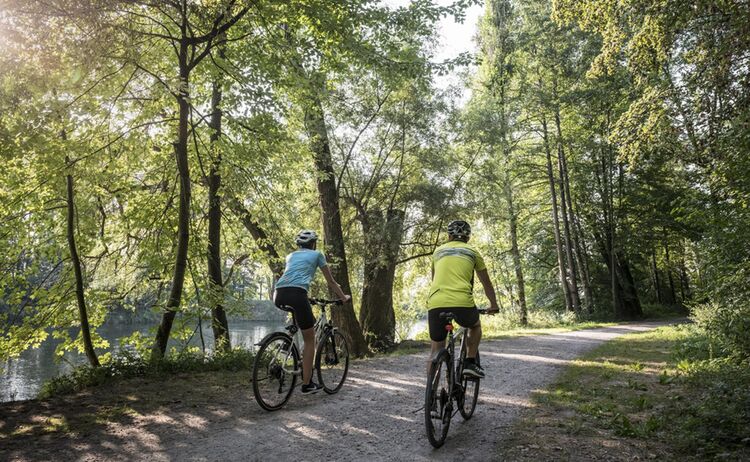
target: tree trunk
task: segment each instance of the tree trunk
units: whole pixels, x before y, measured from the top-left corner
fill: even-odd
[[[517,218],[513,200],[513,195],[509,178],[507,178],[504,187],[506,199],[508,207],[509,217],[509,223],[511,242],[511,249],[515,272],[518,290],[518,297],[520,316],[520,323],[524,326],[528,325],[527,307],[525,293],[525,286],[518,243],[517,224]]]
[[[664,235],[664,243],[665,257],[666,269],[668,277],[670,292],[670,304],[674,305],[678,304],[673,276],[672,271],[672,266],[670,256],[669,246],[667,234],[665,230]]]
[[[594,297],[591,282],[588,259],[589,258],[587,250],[586,242],[579,218],[575,213],[575,207],[574,209],[573,222],[576,238],[575,242],[576,246],[576,254],[578,258],[579,267],[581,271],[584,293],[586,300],[587,309],[590,313],[593,312],[594,306]]]
[[[208,239],[207,258],[209,282],[210,286],[209,297],[211,304],[215,351],[229,352],[231,348],[227,316],[223,306],[224,292],[221,252],[221,231],[222,201],[219,191],[221,187],[221,176],[220,169],[222,158],[221,149],[218,145],[222,128],[222,112],[221,107],[222,94],[221,81],[217,78],[212,87],[211,116],[209,127],[213,130],[210,136],[210,144],[213,156],[208,177]],[[219,48],[219,54],[223,59],[223,48]]]
[[[264,229],[252,217],[250,213],[236,197],[227,197],[230,207],[246,229],[249,231],[259,249],[265,253],[268,258],[267,263],[272,274],[277,280],[283,273],[284,269],[283,260],[274,246],[269,239]]]
[[[657,302],[661,305],[663,302],[661,294],[660,279],[659,280],[658,268],[656,260],[656,253],[655,249],[652,249],[651,267],[652,271],[652,276]]]
[[[179,57],[179,66],[180,88],[177,100],[179,105],[177,139],[173,144],[178,172],[179,180],[179,201],[177,243],[172,283],[166,307],[160,323],[152,350],[151,360],[158,360],[164,357],[172,326],[177,310],[180,306],[186,270],[189,238],[190,216],[191,188],[188,158],[188,126],[190,110],[189,95],[189,69],[187,61],[188,47],[184,39],[180,44]],[[183,29],[183,35],[187,32]]]
[[[612,239],[608,236],[603,236],[595,232],[595,236],[603,259],[607,265],[610,275],[612,275],[612,292],[614,313],[617,319],[628,320],[637,319],[642,316],[642,309],[633,277],[626,257],[620,252],[614,252],[611,247]]]
[[[683,301],[692,299],[692,292],[690,286],[690,282],[687,270],[685,264],[684,257],[680,264],[680,273],[681,289],[682,293]]]
[[[559,112],[559,108],[555,107],[555,122],[557,133],[558,159],[558,165],[560,177],[560,198],[561,210],[565,243],[565,251],[567,263],[567,278],[569,283],[572,305],[573,309],[576,313],[580,313],[580,299],[578,289],[575,262],[573,254],[573,246],[570,227],[570,223],[568,215],[567,199],[564,168],[564,152]]]
[[[395,313],[393,303],[393,289],[400,245],[402,238],[405,212],[400,210],[388,210],[383,218],[383,212],[367,212],[368,216],[361,219],[365,243],[364,279],[359,320],[369,345],[373,349],[379,351],[386,350],[395,343]]]
[[[93,347],[91,336],[84,290],[84,284],[81,263],[77,248],[75,237],[75,212],[74,189],[74,182],[72,174],[70,170],[72,166],[69,158],[66,154],[65,160],[68,171],[66,178],[67,202],[67,240],[75,277],[75,290],[81,328],[81,335],[86,356],[91,366],[96,367],[100,366],[99,360]],[[64,141],[66,137],[64,130],[61,135]]]
[[[621,275],[620,282],[623,294],[623,309],[620,315],[625,319],[631,320],[641,318],[643,314],[634,279],[630,270],[630,265],[626,258],[622,253],[617,253],[618,271]]]
[[[570,225],[572,229],[571,234],[575,259],[577,266],[573,268],[575,278],[579,277],[576,269],[580,271],[586,303],[587,311],[590,312],[593,310],[593,303],[592,292],[587,274],[585,256],[579,238],[580,228],[573,204],[568,169],[567,158],[563,151],[561,153],[563,171],[563,180],[565,184],[564,188],[568,210]]]
[[[564,261],[562,244],[561,242],[556,188],[555,183],[554,171],[552,165],[546,117],[542,115],[543,138],[547,164],[547,173],[550,190],[553,222],[553,234],[554,234],[560,281],[564,296],[566,309],[569,311],[573,310],[572,300],[570,294],[570,289],[565,276],[567,272]]]
[[[305,126],[314,158],[314,162],[317,173],[317,183],[323,221],[325,250],[330,264],[333,276],[346,294],[351,294],[351,288],[349,279],[340,212],[338,191],[336,185],[327,131],[322,104],[319,96],[316,92],[312,92],[304,110]],[[367,354],[367,345],[355,314],[352,301],[332,311],[332,319],[342,330],[349,339],[354,355],[359,356]],[[329,291],[332,297],[334,291]]]

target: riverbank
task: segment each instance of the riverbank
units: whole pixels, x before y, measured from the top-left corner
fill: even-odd
[[[27,350],[18,358],[1,365],[0,384],[0,402],[30,399],[37,397],[42,390],[45,383],[73,372],[76,367],[87,364],[85,356],[76,352],[67,352],[61,357],[56,354],[56,349],[62,340],[50,337],[37,348]],[[250,349],[268,333],[283,328],[285,322],[254,320],[234,322],[230,324],[230,338],[232,345]],[[99,329],[98,334],[109,343],[110,347],[106,350],[99,350],[99,354],[119,351],[121,338],[136,334],[145,339],[151,339],[154,324],[117,324],[111,323]],[[205,322],[200,331],[196,330],[188,340],[171,339],[168,346],[187,351],[191,349],[202,351],[211,351],[213,344],[213,333],[210,323]],[[77,330],[70,335],[77,336]]]

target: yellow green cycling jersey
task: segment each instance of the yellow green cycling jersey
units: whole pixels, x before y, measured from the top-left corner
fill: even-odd
[[[451,307],[475,307],[473,295],[474,272],[486,269],[484,260],[476,249],[464,242],[455,240],[447,242],[436,249],[432,256],[433,276],[427,303],[427,309]]]

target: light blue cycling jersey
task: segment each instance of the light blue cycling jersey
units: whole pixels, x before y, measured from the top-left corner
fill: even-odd
[[[286,256],[286,266],[283,274],[277,282],[276,288],[291,287],[301,288],[307,291],[317,268],[324,268],[327,264],[325,257],[320,251],[302,248]]]

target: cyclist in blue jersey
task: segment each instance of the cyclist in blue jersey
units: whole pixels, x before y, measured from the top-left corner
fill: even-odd
[[[303,384],[300,391],[304,394],[316,393],[324,388],[312,380],[312,371],[315,347],[315,334],[314,329],[315,319],[308,297],[309,287],[317,269],[320,268],[328,284],[343,302],[351,299],[350,295],[345,294],[333,277],[322,252],[316,250],[318,235],[312,230],[303,230],[296,237],[296,242],[299,248],[286,257],[286,266],[283,274],[276,283],[274,300],[275,306],[287,306],[293,309],[297,325],[301,331],[304,340],[302,372]]]

